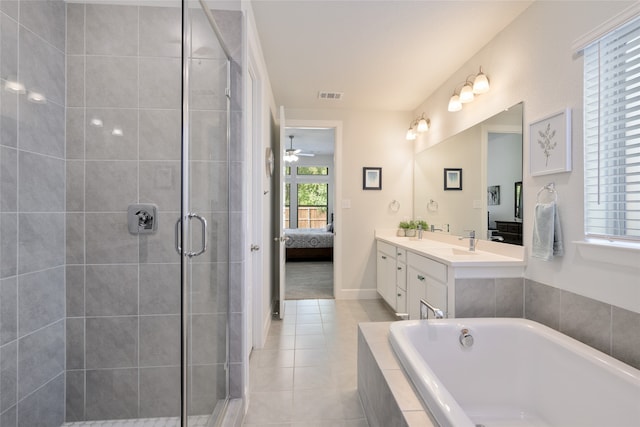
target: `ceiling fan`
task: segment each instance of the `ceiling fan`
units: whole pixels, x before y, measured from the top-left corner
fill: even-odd
[[[310,153],[302,153],[300,149],[294,149],[293,146],[293,140],[294,136],[293,135],[289,135],[290,141],[290,148],[285,150],[284,160],[287,162],[294,162],[298,160],[298,157],[304,156],[305,157],[312,157],[316,154]]]

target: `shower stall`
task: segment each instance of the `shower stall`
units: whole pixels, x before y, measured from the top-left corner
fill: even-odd
[[[31,427],[85,426],[100,419],[105,426],[140,425],[213,427],[221,422],[230,394],[230,315],[230,291],[231,269],[238,264],[231,249],[229,234],[239,228],[241,204],[229,187],[238,183],[229,173],[239,163],[240,65],[241,15],[239,11],[210,11],[203,0],[85,2],[2,0],[0,10],[0,426]]]

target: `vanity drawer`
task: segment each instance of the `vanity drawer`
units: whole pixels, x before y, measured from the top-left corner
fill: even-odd
[[[406,263],[407,257],[407,253],[406,249],[400,248],[401,247],[396,247],[397,260],[400,262]]]
[[[447,283],[447,267],[446,265],[428,258],[411,253],[408,253],[408,265],[442,283]]]
[[[388,256],[388,258],[396,259],[397,255],[396,254],[396,250],[397,248],[395,246],[379,240],[377,242],[377,251],[382,252]]]

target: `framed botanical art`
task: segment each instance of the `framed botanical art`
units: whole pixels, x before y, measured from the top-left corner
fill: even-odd
[[[571,110],[567,109],[553,114],[530,124],[530,138],[529,142],[530,150],[530,175],[535,176],[544,175],[571,171]]]
[[[382,186],[382,167],[363,167],[363,190],[381,190]]]

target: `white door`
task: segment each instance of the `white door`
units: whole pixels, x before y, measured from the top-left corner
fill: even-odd
[[[279,185],[279,199],[277,220],[278,222],[278,231],[279,269],[279,313],[280,319],[284,319],[286,281],[285,278],[286,273],[285,250],[286,238],[284,232],[284,210],[285,196],[284,173],[284,152],[286,145],[286,132],[284,107],[280,106],[279,118],[280,122],[280,134],[279,157],[276,164],[280,166],[276,175]]]

